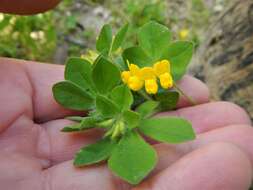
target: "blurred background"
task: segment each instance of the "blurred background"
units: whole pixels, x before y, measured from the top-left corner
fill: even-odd
[[[137,0],[63,0],[58,7],[51,11],[33,16],[15,16],[0,13],[0,56],[32,60],[57,64],[64,64],[66,60],[69,56],[74,56],[89,55],[90,50],[94,49],[96,37],[102,25],[106,23],[110,23],[115,31],[126,22],[132,23],[130,29],[127,39],[126,47],[136,43],[135,33],[138,27],[151,19],[168,26],[173,32],[173,36],[174,40],[187,40],[194,41],[196,45],[195,54],[189,69],[190,73],[206,83],[211,90],[211,98],[217,100],[226,100],[234,102],[245,108],[253,119],[253,16],[253,0],[247,0]]]
[[[138,27],[150,20],[155,20],[170,27],[173,31],[175,40],[179,38],[186,40],[193,40],[198,46],[203,39],[203,33],[206,29],[212,16],[217,14],[223,10],[226,6],[228,0],[172,0],[168,1],[156,0],[124,0],[120,1],[116,0],[99,0],[95,1],[87,0],[63,0],[61,4],[54,10],[46,13],[33,16],[29,16],[25,17],[0,14],[0,55],[2,56],[49,62],[63,64],[67,56],[78,56],[87,52],[87,50],[94,48],[95,40],[101,26],[105,23],[111,23],[115,30],[119,28],[124,22],[130,22],[132,25],[128,39],[129,45],[136,42],[133,34]]]

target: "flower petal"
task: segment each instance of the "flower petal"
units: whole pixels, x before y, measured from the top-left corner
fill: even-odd
[[[148,94],[156,94],[158,90],[158,86],[156,80],[152,79],[147,79],[149,80],[145,80],[145,89]]]
[[[163,60],[159,62],[156,62],[153,67],[156,75],[159,76],[165,73],[170,73],[170,62],[167,60]]]
[[[173,85],[173,80],[171,74],[167,73],[163,73],[165,74],[160,75],[159,80],[160,78],[160,83],[162,87],[162,88],[167,89],[172,87]]]
[[[140,74],[142,79],[145,80],[151,79],[155,79],[156,77],[155,73],[152,67],[145,67],[141,69]]]
[[[128,86],[131,90],[136,91],[140,90],[143,86],[143,82],[144,83],[139,77],[135,76],[131,76],[128,81]]]

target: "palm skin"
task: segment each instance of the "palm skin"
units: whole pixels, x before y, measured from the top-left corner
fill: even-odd
[[[194,190],[198,189],[213,190],[247,190],[251,184],[252,176],[253,150],[253,130],[250,126],[250,121],[246,113],[239,107],[233,104],[224,102],[208,102],[208,90],[205,85],[196,79],[186,76],[178,83],[180,87],[199,104],[195,106],[190,106],[185,99],[181,99],[178,105],[178,110],[163,114],[183,117],[191,121],[195,130],[198,134],[197,140],[179,145],[154,144],[159,156],[159,161],[155,170],[140,185],[133,187],[125,183],[111,173],[104,163],[79,169],[73,167],[72,160],[74,154],[80,147],[96,141],[103,134],[98,129],[79,134],[63,134],[59,130],[71,122],[62,118],[68,115],[83,114],[63,109],[53,100],[51,89],[53,84],[63,79],[64,66],[60,66],[44,64],[37,64],[30,62],[1,58],[0,64],[0,172],[0,188],[6,190],[81,190],[85,189],[100,190],[142,190],[146,189],[159,190]]]

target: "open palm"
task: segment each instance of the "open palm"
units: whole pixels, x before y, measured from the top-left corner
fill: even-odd
[[[191,107],[184,98],[180,100],[177,111],[161,114],[181,116],[191,121],[195,130],[198,134],[197,140],[179,145],[154,144],[159,156],[159,161],[157,167],[143,183],[136,187],[132,187],[122,181],[111,173],[104,163],[80,169],[74,168],[72,162],[73,155],[80,147],[96,141],[103,134],[98,130],[92,130],[78,134],[65,134],[58,131],[69,123],[63,116],[85,113],[76,113],[62,108],[53,100],[51,88],[54,83],[63,79],[64,67],[46,64],[37,64],[30,62],[1,58],[0,63],[0,164],[0,189],[9,190],[77,190],[89,189],[96,190],[150,189],[155,190],[194,190],[198,189],[213,190],[248,190],[252,179],[253,147],[253,130],[250,126],[250,121],[246,113],[239,107],[233,104],[224,102],[208,102],[208,90],[205,85],[196,79],[186,76],[180,81],[179,86],[190,96],[197,101],[198,105]]]

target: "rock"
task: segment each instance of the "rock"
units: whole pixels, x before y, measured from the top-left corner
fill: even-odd
[[[206,82],[211,91],[212,98],[216,100],[225,100],[234,102],[245,108],[253,119],[253,0],[232,0],[230,5],[211,25],[206,36],[204,41],[200,47],[190,66],[190,73]]]

